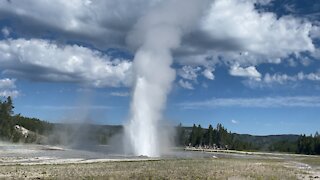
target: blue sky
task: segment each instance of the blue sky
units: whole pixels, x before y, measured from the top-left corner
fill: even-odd
[[[306,3],[296,0],[218,0],[209,2],[208,7],[189,32],[183,35],[180,46],[172,51],[174,62],[172,66],[176,71],[176,78],[168,98],[164,118],[176,124],[180,122],[184,125],[191,126],[195,123],[206,127],[210,124],[221,123],[234,132],[262,135],[269,134],[310,134],[320,130],[320,3],[316,0],[311,0]],[[32,0],[27,2],[15,1],[0,1],[0,96],[4,97],[10,95],[14,97],[15,113],[52,122],[65,122],[70,119],[82,121],[87,120],[102,124],[124,124],[129,116],[134,73],[132,69],[132,60],[137,49],[127,42],[127,38],[137,22],[147,11],[151,11],[160,3],[155,0],[138,0],[134,2],[120,2],[115,0],[103,1],[92,1],[88,0],[69,2],[61,0],[54,3]]]

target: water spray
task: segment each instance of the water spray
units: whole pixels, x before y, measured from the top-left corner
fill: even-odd
[[[133,97],[131,105],[131,114],[129,122],[125,126],[125,138],[129,141],[126,145],[132,154],[139,156],[142,155],[153,157],[157,157],[161,155],[160,146],[162,141],[159,135],[159,125],[162,118],[162,113],[165,107],[167,96],[171,89],[171,85],[175,79],[175,71],[171,67],[173,60],[171,51],[179,47],[182,35],[190,31],[194,26],[196,21],[202,13],[205,5],[206,0],[165,0],[160,2],[155,8],[153,8],[137,22],[127,39],[128,44],[137,49],[135,56],[133,65],[135,76],[135,85],[133,91]]]

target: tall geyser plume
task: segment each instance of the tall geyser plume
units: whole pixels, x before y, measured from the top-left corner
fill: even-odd
[[[159,121],[163,118],[162,113],[165,107],[166,102],[166,98],[171,89],[171,85],[175,79],[175,71],[171,67],[173,60],[171,50],[179,47],[182,35],[189,32],[195,27],[197,21],[201,16],[206,5],[207,0],[164,0],[159,2],[139,20],[127,38],[128,45],[137,49],[134,59],[133,65],[135,76],[135,83],[131,108],[131,114],[130,119],[125,128],[126,139],[129,141],[126,145],[130,152],[136,155],[144,155],[154,157],[160,156],[160,142],[163,142],[159,136]]]

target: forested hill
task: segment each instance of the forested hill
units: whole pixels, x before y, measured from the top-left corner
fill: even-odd
[[[297,151],[296,147],[296,143],[298,140],[300,136],[291,134],[285,135],[273,135],[261,136],[257,136],[246,134],[238,134],[234,133],[234,136],[241,140],[241,141],[249,143],[254,145],[256,150],[257,149],[263,151],[274,151],[291,152],[295,152]]]
[[[68,144],[76,142],[86,142],[102,144],[110,143],[111,138],[117,135],[122,134],[123,128],[121,125],[104,125],[82,124],[56,124],[33,118],[24,117],[19,114],[14,114],[14,108],[12,100],[9,96],[6,100],[0,100],[0,140],[5,140],[14,142],[35,143],[64,144]],[[175,141],[177,145],[197,147],[230,149],[252,151],[272,151],[311,154],[320,154],[320,137],[318,133],[309,136],[303,135],[280,135],[258,136],[243,134],[238,134],[230,132],[221,124],[217,124],[215,128],[211,125],[207,128],[202,128],[200,125],[191,127],[183,127],[181,124],[176,127]]]
[[[178,144],[188,146],[202,148],[209,148],[230,149],[252,151],[262,151],[299,153],[306,154],[320,154],[320,137],[317,131],[314,135],[307,136],[305,135],[278,135],[260,136],[256,136],[245,134],[238,134],[230,132],[221,124],[217,124],[215,128],[211,125],[207,128],[202,128],[199,124],[197,127],[194,123],[193,127],[184,127],[180,124],[177,128],[177,137],[176,137]]]

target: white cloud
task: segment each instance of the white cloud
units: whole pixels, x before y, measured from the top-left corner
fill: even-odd
[[[159,0],[130,0],[126,1],[110,0],[73,0],[69,1],[58,0],[54,3],[47,1],[28,0],[28,2],[6,1],[0,1],[0,16],[12,21],[12,27],[8,27],[9,33],[4,33],[5,27],[1,33],[9,35],[11,30],[17,31],[20,36],[26,36],[30,41],[22,39],[5,41],[0,41],[0,57],[14,56],[15,60],[11,60],[12,64],[6,63],[6,69],[1,66],[5,62],[0,58],[1,69],[8,73],[15,73],[30,78],[54,81],[84,82],[96,87],[109,86],[130,86],[129,67],[131,63],[127,61],[112,62],[101,53],[90,49],[75,45],[60,46],[48,41],[33,39],[43,37],[49,32],[58,38],[68,42],[81,42],[99,49],[106,49],[110,47],[122,47],[127,48],[126,37],[138,20],[160,2]],[[275,13],[267,12],[259,12],[255,7],[255,3],[268,4],[273,0],[216,0],[208,1],[207,10],[194,26],[191,33],[183,37],[180,49],[174,51],[175,59],[179,59],[179,63],[193,68],[179,70],[178,75],[187,80],[196,81],[199,71],[208,79],[214,79],[214,73],[209,69],[214,69],[215,65],[220,63],[231,67],[232,73],[237,76],[247,77],[259,80],[261,76],[254,66],[264,63],[281,63],[283,59],[293,54],[298,56],[301,52],[310,51],[314,57],[320,57],[319,49],[315,49],[312,38],[318,38],[320,28],[312,22],[292,16],[283,16],[278,18]],[[77,58],[86,59],[87,65],[77,64],[76,59],[72,62],[72,54]],[[41,77],[26,71],[32,71],[33,67],[37,69]],[[192,87],[192,83],[183,81],[188,88]],[[31,43],[35,41],[39,42],[37,46]],[[22,47],[15,47],[19,42]],[[26,49],[28,41],[30,49]],[[53,57],[57,52],[57,60]],[[235,64],[240,65],[233,70]],[[28,51],[36,47],[39,49],[35,50]],[[48,68],[50,73],[44,73]]]
[[[291,81],[291,82],[307,80],[312,81],[320,81],[320,73],[312,73],[306,74],[302,72],[299,72],[298,74],[290,76],[291,75],[283,74],[275,74],[271,75],[268,73],[264,76],[263,81],[265,83],[276,83],[283,84]]]
[[[19,91],[16,90],[15,79],[3,78],[5,79],[0,79],[0,97],[9,97],[7,96],[16,97],[19,95]]]
[[[10,35],[10,31],[8,27],[4,27],[4,29],[3,27],[1,31],[4,37],[8,37]]]
[[[297,73],[299,74],[297,75],[299,80],[305,80],[316,81],[320,81],[320,73],[314,73],[304,74],[303,72],[299,72],[301,73]]]
[[[14,98],[18,96],[19,96],[20,92],[19,94],[19,91],[15,90],[0,90],[0,97],[6,97],[10,96]]]
[[[239,122],[233,119],[232,118],[231,123],[236,124],[240,123]]]
[[[5,79],[0,79],[0,89],[12,89],[16,87],[15,84],[16,79],[15,81],[15,79],[3,78]]]
[[[209,33],[212,39],[219,40],[230,40],[232,43],[240,45],[239,50],[243,49],[249,53],[253,53],[265,55],[269,57],[285,57],[289,54],[304,51],[314,51],[314,46],[309,35],[312,28],[311,23],[301,21],[301,20],[288,16],[284,16],[278,19],[274,13],[258,13],[254,6],[253,2],[238,0],[216,0],[212,5],[208,16],[203,19],[202,26],[203,30]]]
[[[258,3],[262,5],[266,5],[272,2],[273,1],[275,0],[253,0],[253,2]]]
[[[202,73],[204,76],[205,77],[208,79],[213,80],[215,79],[215,77],[213,73],[213,70],[207,69],[205,69]]]
[[[314,26],[310,33],[310,35],[311,37],[317,39],[315,38],[320,39],[320,27],[318,26]]]
[[[270,75],[268,72],[264,77],[263,82],[268,83],[272,83],[276,82],[277,83],[282,84],[288,81],[296,81],[296,77],[292,77],[287,75],[288,74],[278,74]]]
[[[179,81],[180,82],[178,82],[181,87],[186,89],[193,90],[194,88],[192,84],[190,82],[182,80],[181,78]]]
[[[255,66],[264,63],[280,63],[290,55],[294,55],[298,56],[303,52],[315,52],[315,47],[310,36],[311,30],[317,25],[312,25],[312,23],[306,20],[291,16],[287,16],[277,17],[276,13],[268,12],[258,12],[254,5],[255,1],[237,0],[215,0],[212,4],[206,16],[202,17],[201,25],[197,31],[186,37],[183,46],[179,51],[179,59],[186,57],[188,63],[195,65],[205,65],[209,63],[216,64],[220,63],[228,66],[238,64],[243,67]]]
[[[198,76],[198,72],[202,69],[200,67],[184,66],[182,68],[178,70],[178,75],[185,79],[189,80],[196,81]]]
[[[130,96],[130,93],[126,92],[111,92],[110,95],[113,96],[122,97],[126,97]]]
[[[245,85],[251,88],[257,88],[274,87],[274,85],[285,85],[289,84],[292,86],[293,84],[297,84],[300,81],[320,81],[320,72],[316,72],[310,73],[299,72],[298,74],[291,75],[278,73],[272,74],[266,73],[261,80],[262,81],[258,81],[251,79],[244,81],[244,83]]]
[[[250,66],[250,67],[243,68],[238,65],[234,65],[234,67],[233,65],[229,71],[230,75],[234,76],[247,77],[251,79],[253,79],[259,81],[261,80],[261,75],[256,69],[254,66]]]
[[[296,96],[291,97],[272,97],[250,98],[214,98],[210,100],[203,101],[197,102],[188,102],[180,103],[179,106],[186,109],[210,108],[229,107],[255,108],[270,108],[293,107],[320,107],[320,96]]]
[[[124,86],[129,86],[131,83],[131,62],[120,59],[111,60],[108,56],[104,55],[98,51],[96,51],[77,45],[58,45],[52,42],[44,40],[34,39],[29,40],[23,39],[10,40],[0,41],[0,61],[1,65],[0,69],[5,73],[32,79],[49,81],[70,82],[74,82],[95,87],[104,87],[109,86],[113,87]]]
[[[311,55],[315,58],[319,60],[320,60],[320,48],[319,48],[315,50]]]
[[[246,62],[277,62],[279,58],[286,57],[288,54],[314,50],[310,33],[318,32],[316,26],[292,16],[285,16],[277,18],[276,14],[269,12],[259,12],[255,7],[255,3],[268,4],[272,0],[216,0],[214,1],[207,1],[208,10],[204,13],[203,18],[198,20],[190,36],[184,38],[183,46],[180,52],[184,57],[188,57],[193,54],[200,55],[210,55],[218,53],[217,56],[222,56],[229,60],[240,60]],[[28,2],[4,1],[0,1],[0,13],[3,17],[12,19],[16,24],[16,30],[38,37],[49,31],[53,32],[66,39],[75,39],[82,42],[91,43],[99,47],[118,46],[126,46],[125,42],[128,32],[132,30],[134,25],[145,13],[149,11],[161,1],[157,0],[131,0],[127,1],[109,0],[97,0],[93,1],[85,0],[75,0],[69,1],[61,0],[57,0],[54,4],[48,1],[29,0]],[[247,52],[248,56],[240,56],[238,52]]]
[[[98,46],[102,45],[102,46],[114,44],[123,44],[126,34],[137,20],[144,12],[158,2],[158,0],[131,0],[127,1],[109,0],[97,0],[93,1],[87,0],[71,0],[67,1],[63,0],[57,0],[53,3],[48,1],[29,0],[28,2],[6,1],[0,1],[0,9],[1,17],[6,17],[14,20],[20,23],[15,24],[17,30],[26,33],[37,35],[40,37],[48,31],[57,33],[67,39],[75,39],[81,41],[85,40]]]

